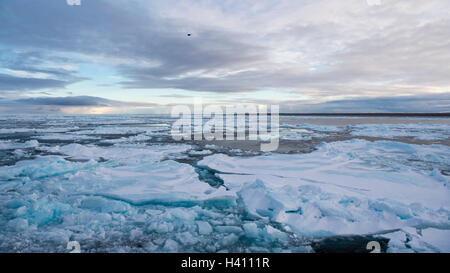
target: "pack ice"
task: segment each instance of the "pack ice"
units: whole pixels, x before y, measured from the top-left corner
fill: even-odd
[[[388,252],[450,252],[449,188],[450,148],[444,145],[417,145],[391,141],[352,140],[322,143],[313,152],[304,154],[242,153],[213,145],[198,147],[194,144],[168,143],[169,119],[144,116],[18,116],[0,119],[7,127],[0,129],[0,233],[0,252],[66,252],[67,241],[78,241],[83,252],[311,252],[311,242],[332,236],[378,234],[390,239]],[[321,126],[306,124],[281,125],[281,139],[303,141],[342,134],[382,137],[386,139],[408,136],[419,139],[448,139],[448,127],[429,125],[391,125]],[[207,179],[217,179],[217,184],[209,185]]]
[[[371,142],[355,139],[350,141],[323,143],[313,153],[292,155],[276,154],[247,158],[235,158],[220,153],[205,158],[198,163],[220,171],[226,187],[236,192],[247,212],[254,216],[283,224],[285,229],[306,237],[315,237],[336,235],[388,233],[387,237],[392,236],[391,244],[395,245],[396,251],[450,251],[449,234],[450,223],[449,218],[450,191],[448,175],[443,175],[449,168],[450,147],[438,145],[413,145],[395,142],[383,141]],[[437,241],[441,242],[440,246],[428,244],[425,237],[427,233]],[[415,242],[421,242],[414,247],[407,241],[416,238]]]

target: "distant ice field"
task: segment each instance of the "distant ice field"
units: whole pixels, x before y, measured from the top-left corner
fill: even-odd
[[[85,115],[49,116],[10,115],[0,117],[0,252],[65,252],[68,241],[79,241],[82,252],[318,252],[320,243],[329,238],[344,238],[343,245],[357,238],[388,239],[387,252],[450,252],[450,120],[443,118],[372,118],[280,117],[280,150],[269,153],[261,152],[246,142],[173,141],[169,133],[174,119],[168,116],[144,115]]]

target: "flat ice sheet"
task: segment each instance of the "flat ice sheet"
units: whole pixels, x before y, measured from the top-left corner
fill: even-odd
[[[216,154],[205,158],[198,163],[219,171],[226,187],[237,193],[247,209],[251,214],[284,224],[297,233],[306,236],[313,236],[339,234],[364,234],[408,227],[436,227],[444,229],[450,229],[449,213],[450,205],[449,177],[440,172],[449,168],[450,147],[438,145],[415,145],[384,141],[371,142],[362,140],[343,141],[344,142],[324,143],[319,146],[317,151],[307,154],[286,155],[276,154],[246,158],[236,158],[221,154]]]

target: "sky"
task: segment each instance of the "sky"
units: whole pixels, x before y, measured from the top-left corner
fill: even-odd
[[[193,104],[195,98],[201,98],[203,103],[225,105],[244,103],[280,106],[280,112],[306,113],[323,112],[450,112],[450,0],[266,0],[251,1],[239,0],[187,0],[181,1],[163,0],[0,0],[0,113],[108,114],[113,113],[169,113],[173,105]]]

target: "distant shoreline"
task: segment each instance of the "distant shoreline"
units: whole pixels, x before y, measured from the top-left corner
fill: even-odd
[[[279,113],[279,116],[299,116],[336,117],[437,117],[450,118],[450,112],[448,113]],[[158,114],[152,113],[145,114],[141,113],[136,114],[130,113],[124,113],[120,114],[116,113],[104,114],[81,114],[51,113],[10,113],[0,112],[0,117],[5,116],[14,116],[18,115],[29,116],[147,116],[170,116],[170,113],[162,113]],[[272,115],[268,111],[267,115]],[[248,115],[248,113],[245,114]],[[223,115],[226,116],[226,114]]]
[[[368,117],[450,117],[450,113],[279,113],[280,116],[347,116]]]

